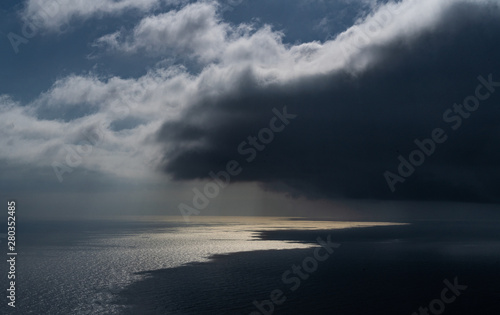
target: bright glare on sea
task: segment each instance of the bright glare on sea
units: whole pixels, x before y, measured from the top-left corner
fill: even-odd
[[[193,217],[188,224],[178,217],[152,217],[146,218],[129,218],[120,221],[102,220],[79,222],[33,222],[20,231],[18,249],[18,307],[23,309],[23,314],[122,314],[125,307],[111,303],[114,294],[131,282],[141,278],[135,272],[177,267],[187,263],[207,261],[212,255],[257,250],[307,248],[318,245],[277,241],[264,241],[254,237],[256,231],[284,229],[335,229],[396,224],[383,222],[351,222],[292,220],[288,218],[260,217]]]

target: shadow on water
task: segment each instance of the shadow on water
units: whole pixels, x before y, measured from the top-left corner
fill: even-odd
[[[144,279],[130,285],[118,294],[115,303],[129,305],[131,314],[353,314],[419,314],[419,307],[428,307],[433,303],[435,314],[500,314],[499,290],[500,270],[500,227],[498,223],[478,223],[456,222],[451,223],[421,222],[403,226],[389,226],[335,230],[308,231],[290,230],[256,231],[256,239],[294,241],[316,243],[317,237],[341,244],[325,261],[317,261],[317,267],[309,273],[302,271],[303,280],[293,273],[292,265],[302,265],[307,257],[314,257],[315,248],[288,250],[272,250],[245,252],[213,256],[209,262],[187,264],[181,267],[143,272]],[[454,298],[452,291],[448,290],[445,296],[454,302],[443,303],[441,294],[446,285],[445,278],[453,284],[456,277],[458,284],[468,286]],[[280,306],[269,302],[271,292],[276,289],[281,290],[286,299]],[[286,270],[288,282],[284,284],[282,277]],[[261,311],[253,304],[254,300],[263,307]],[[439,306],[444,305],[444,310],[440,312]]]

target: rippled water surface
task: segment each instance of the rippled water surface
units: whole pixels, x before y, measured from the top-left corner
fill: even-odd
[[[126,307],[112,302],[115,295],[128,284],[141,278],[136,272],[177,267],[188,263],[207,261],[211,255],[271,249],[290,249],[307,248],[315,245],[296,242],[273,241],[263,240],[256,237],[256,231],[295,229],[332,229],[380,225],[390,225],[391,223],[341,222],[325,222],[294,220],[287,218],[204,217],[197,217],[188,224],[178,218],[155,217],[147,220],[134,218],[118,221],[101,220],[78,222],[31,222],[19,224],[18,247],[18,274],[17,311],[23,314],[120,314],[126,312]]]

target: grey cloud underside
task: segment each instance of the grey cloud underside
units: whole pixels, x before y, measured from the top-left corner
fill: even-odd
[[[354,74],[339,71],[326,75],[312,76],[284,84],[262,85],[257,83],[251,70],[241,77],[232,92],[218,97],[206,98],[186,110],[178,120],[166,122],[158,135],[158,140],[167,144],[164,159],[163,171],[178,180],[201,178],[210,179],[209,172],[223,170],[229,160],[237,160],[244,169],[240,175],[232,177],[232,181],[258,181],[266,188],[310,197],[472,201],[477,202],[499,202],[498,179],[500,172],[500,88],[474,112],[457,131],[452,131],[449,124],[443,122],[443,112],[473,93],[480,75],[486,77],[491,73],[495,81],[500,81],[500,23],[498,7],[483,7],[461,4],[446,12],[437,26],[413,38],[401,38],[384,45],[372,45],[367,53],[376,56],[376,61],[360,73]],[[383,176],[386,170],[397,173],[398,155],[407,156],[415,148],[414,139],[430,138],[433,128],[443,128],[449,137],[405,182],[396,184],[396,193],[391,193]],[[237,149],[239,144],[269,124],[274,108],[281,110],[284,106],[297,117],[249,164]]]

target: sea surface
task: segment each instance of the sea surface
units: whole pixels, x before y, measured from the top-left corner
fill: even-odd
[[[414,222],[410,223],[315,221],[294,218],[250,217],[197,217],[188,223],[177,217],[131,218],[118,220],[44,221],[18,223],[16,279],[16,309],[9,308],[5,297],[0,309],[1,314],[277,314],[409,314],[439,298],[447,280],[467,285],[467,289],[443,310],[442,314],[500,314],[500,231],[498,222]],[[319,247],[317,238],[330,239],[339,246],[327,260],[318,262],[313,271],[302,277],[298,286],[283,281],[283,274],[295,266],[303,266],[304,261],[314,256],[314,250]],[[273,290],[279,290],[286,299],[281,305],[269,303]],[[5,262],[2,266],[2,274],[7,275]]]
[[[17,288],[16,313],[23,314],[119,314],[126,313],[129,306],[113,303],[117,295],[130,284],[145,277],[138,272],[174,268],[190,263],[208,261],[213,255],[262,250],[305,249],[315,245],[296,241],[266,240],[255,238],[255,232],[265,230],[339,228],[374,225],[366,222],[328,222],[298,221],[287,218],[209,217],[196,217],[187,224],[182,218],[170,217],[157,217],[145,219],[136,217],[118,220],[52,221],[22,222],[18,223],[17,258]],[[2,310],[9,313],[13,310],[2,305]],[[169,283],[165,285],[175,287],[183,283]]]

